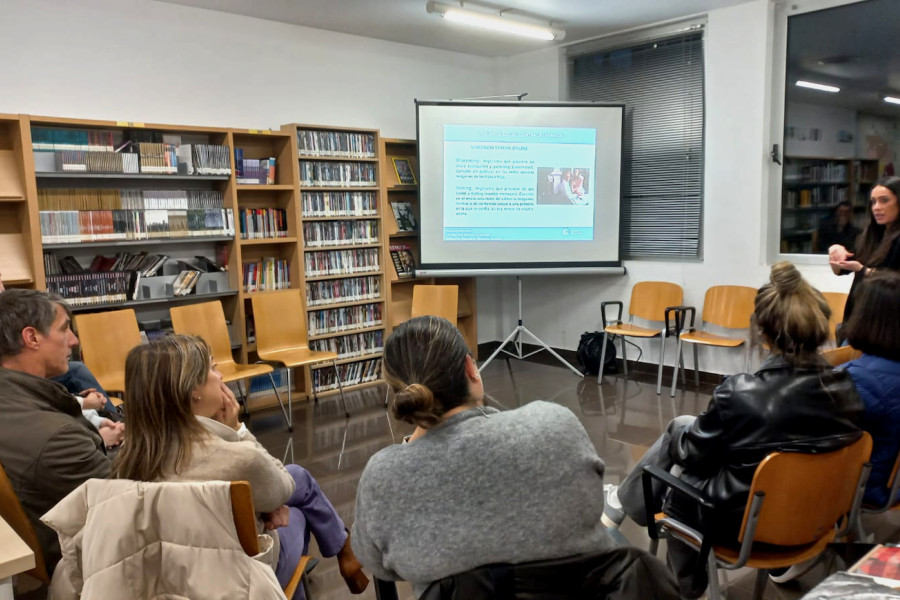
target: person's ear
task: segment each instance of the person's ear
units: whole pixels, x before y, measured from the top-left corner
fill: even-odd
[[[39,346],[41,337],[39,332],[34,326],[27,326],[22,331],[22,337],[25,348],[32,350],[37,350]]]
[[[477,365],[471,355],[467,355],[465,363],[466,373],[467,377],[473,382],[477,382],[481,379],[479,371]]]

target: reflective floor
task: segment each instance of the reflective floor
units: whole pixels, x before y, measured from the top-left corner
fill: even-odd
[[[488,403],[502,410],[512,409],[537,399],[555,402],[571,409],[581,420],[607,466],[606,481],[613,484],[620,481],[672,417],[679,414],[697,414],[706,407],[714,386],[705,384],[697,390],[692,383],[682,387],[673,399],[666,393],[658,397],[655,392],[655,378],[626,382],[620,376],[606,377],[602,386],[598,386],[596,377],[581,379],[562,366],[515,360],[496,360],[482,373]],[[413,430],[410,425],[391,421],[390,427],[383,408],[384,386],[378,386],[347,394],[351,417],[346,420],[334,395],[317,403],[296,407],[294,411],[295,432],[290,437],[279,412],[255,413],[248,425],[271,453],[281,458],[293,445],[293,460],[307,468],[316,478],[348,526],[352,523],[358,479],[369,457],[392,442],[391,430],[396,441]],[[315,600],[326,600],[351,597],[339,575],[335,559],[323,559],[311,575],[311,591]],[[781,586],[769,583],[765,597],[778,600],[799,598],[826,575],[825,568],[817,568],[796,582]],[[743,570],[736,572],[719,572],[729,600],[750,599],[754,580],[754,571]],[[881,540],[900,540],[900,519],[887,517],[866,525]],[[648,539],[644,530],[627,520],[621,531],[633,545],[646,548]],[[411,587],[399,584],[400,598],[412,598]],[[362,598],[375,598],[371,587]]]

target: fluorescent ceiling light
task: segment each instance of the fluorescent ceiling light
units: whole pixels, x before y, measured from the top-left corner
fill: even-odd
[[[495,31],[547,41],[562,40],[565,36],[565,31],[547,26],[541,26],[523,22],[500,13],[492,14],[470,10],[457,6],[442,3],[431,0],[426,5],[426,12],[439,14],[446,20]]]
[[[889,96],[885,96],[883,99],[884,102],[894,104],[900,104],[900,98],[896,97]]]
[[[800,80],[796,81],[796,86],[825,92],[836,93],[840,91],[840,88],[833,86],[821,84]]]

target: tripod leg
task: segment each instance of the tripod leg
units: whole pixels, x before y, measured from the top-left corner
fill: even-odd
[[[608,332],[604,331],[604,335],[602,345],[600,362],[598,374],[598,385],[601,385],[604,371],[605,361],[607,346],[608,336]]]
[[[482,372],[493,360],[502,350],[520,331],[518,327],[510,333],[510,334],[498,347],[489,357],[479,368],[479,372]]]

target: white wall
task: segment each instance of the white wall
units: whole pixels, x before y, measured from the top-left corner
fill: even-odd
[[[492,94],[491,59],[371,39],[147,0],[0,0],[4,26],[0,42],[0,112],[227,127],[266,128],[294,122],[377,128],[388,137],[415,138],[414,99],[478,96]]]
[[[784,156],[793,156],[833,158],[857,158],[857,112],[852,109],[795,102],[789,102],[785,114],[785,129]],[[818,137],[812,135],[813,130],[817,132]]]

